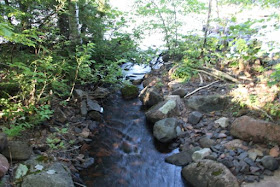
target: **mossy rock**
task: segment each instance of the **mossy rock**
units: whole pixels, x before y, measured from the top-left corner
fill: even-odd
[[[132,99],[138,97],[139,91],[138,87],[134,85],[125,85],[121,90],[122,95],[124,99]]]

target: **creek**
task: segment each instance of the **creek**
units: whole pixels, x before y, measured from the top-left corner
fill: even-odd
[[[167,145],[161,144],[154,139],[152,133],[152,125],[146,122],[145,114],[141,102],[138,98],[130,100],[124,100],[119,92],[112,94],[104,104],[104,117],[105,123],[101,125],[99,131],[94,137],[93,143],[91,144],[90,155],[95,158],[95,164],[86,170],[82,171],[81,175],[84,181],[87,186],[108,187],[117,186],[142,187],[181,187],[186,186],[181,176],[181,168],[164,162],[164,158],[169,155],[179,150],[169,150]],[[144,74],[151,70],[145,66],[127,66],[124,73],[134,79],[144,76]],[[138,87],[141,89],[141,85]]]

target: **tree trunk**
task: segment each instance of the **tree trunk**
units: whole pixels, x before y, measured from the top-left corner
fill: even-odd
[[[206,27],[205,30],[204,36],[203,49],[206,47],[207,41],[207,36],[209,29],[210,20],[211,14],[212,4],[212,0],[209,0],[208,14]],[[203,55],[203,52],[202,53]]]
[[[81,43],[80,31],[79,26],[79,8],[77,2],[76,2],[73,0],[68,0],[69,4],[69,36],[69,40],[71,40],[74,44],[78,44]]]

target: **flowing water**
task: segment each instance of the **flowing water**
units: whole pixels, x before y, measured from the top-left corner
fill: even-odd
[[[104,118],[106,123],[102,125],[91,146],[91,150],[90,155],[95,158],[95,164],[88,169],[82,172],[82,176],[87,186],[106,187],[120,186],[139,187],[179,187],[186,186],[181,176],[181,168],[164,162],[165,157],[175,152],[167,149],[167,145],[161,144],[154,139],[152,135],[152,125],[147,123],[144,112],[141,108],[142,103],[138,98],[131,100],[123,100],[120,93],[116,93],[109,98],[104,104]],[[136,68],[137,70],[136,75],[139,75],[143,72]]]

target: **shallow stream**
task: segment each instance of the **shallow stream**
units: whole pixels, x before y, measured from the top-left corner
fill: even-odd
[[[104,103],[104,118],[106,122],[100,129],[98,134],[95,137],[91,146],[90,156],[95,157],[95,164],[88,169],[82,172],[82,177],[87,186],[106,187],[118,186],[141,187],[181,187],[186,186],[181,176],[181,168],[164,162],[164,158],[177,151],[171,151],[167,149],[167,145],[161,144],[154,139],[152,135],[152,125],[146,122],[145,114],[142,108],[142,103],[138,98],[131,100],[124,100],[119,92],[109,97],[109,99]],[[132,66],[128,72],[133,73],[132,68],[137,69],[136,75],[142,75],[143,71],[147,74],[147,69]]]

